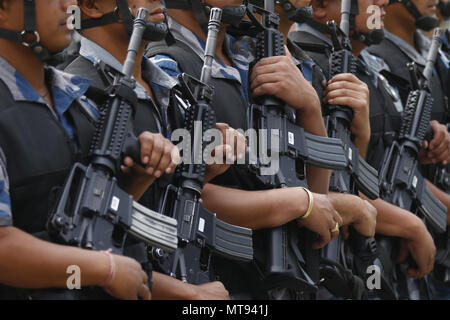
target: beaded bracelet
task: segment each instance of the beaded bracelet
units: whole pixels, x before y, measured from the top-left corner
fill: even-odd
[[[103,253],[107,255],[109,259],[110,265],[110,270],[109,274],[107,278],[101,286],[104,287],[106,287],[110,285],[114,276],[115,272],[115,261],[111,253],[113,249],[109,249],[105,251],[100,251]]]

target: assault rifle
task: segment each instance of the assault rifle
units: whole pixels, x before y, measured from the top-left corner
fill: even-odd
[[[403,112],[401,129],[398,137],[384,155],[383,165],[380,171],[380,186],[383,199],[408,210],[419,213],[431,226],[438,233],[443,233],[446,228],[446,207],[426,188],[425,179],[419,171],[418,154],[426,135],[429,130],[433,100],[429,85],[441,40],[439,36],[440,30],[435,30],[425,69],[422,76],[418,71],[415,63],[409,63],[408,67],[411,76],[413,89],[409,94],[405,108]]]
[[[172,253],[177,247],[177,224],[176,220],[153,211],[133,201],[132,196],[122,190],[118,183],[117,178],[120,172],[120,166],[124,157],[130,155],[138,164],[140,157],[140,148],[138,139],[133,135],[132,119],[137,98],[134,91],[135,81],[132,76],[136,56],[140,46],[148,15],[148,10],[140,8],[135,20],[126,58],[122,72],[115,77],[114,83],[109,89],[109,99],[100,111],[100,115],[91,144],[89,165],[87,167],[80,163],[74,164],[48,221],[48,227],[50,234],[58,240],[70,245],[97,250],[105,250],[111,248],[114,253],[123,254],[124,246],[127,236],[131,235],[149,245],[158,246]]]
[[[409,63],[408,67],[412,81],[412,90],[409,94],[405,108],[402,114],[402,123],[399,135],[385,153],[382,167],[380,171],[380,186],[382,198],[391,203],[417,214],[424,219],[428,227],[433,234],[441,234],[446,231],[446,208],[427,188],[425,179],[419,170],[418,154],[423,142],[430,130],[430,123],[433,101],[429,83],[431,79],[437,55],[441,42],[439,29],[435,29],[425,68],[422,75],[418,70],[415,63]],[[412,281],[406,278],[404,273],[398,272],[398,284],[400,294],[405,295],[410,299]],[[414,263],[411,258],[409,263]],[[425,277],[425,285],[428,277]]]
[[[325,123],[330,137],[339,139],[343,142],[348,165],[344,170],[334,171],[330,180],[330,191],[353,194],[358,195],[358,190],[372,200],[379,197],[378,172],[359,155],[359,151],[352,141],[350,128],[353,117],[353,110],[346,106],[332,105],[327,105],[325,113]],[[334,239],[322,250],[323,263],[320,268],[321,274],[325,279],[324,284],[333,294],[343,297],[361,298],[363,292],[354,291],[349,285],[348,277],[338,265],[347,266],[347,259],[352,264],[347,267],[364,280],[368,278],[367,267],[371,265],[376,265],[383,271],[383,267],[378,257],[375,238],[366,238],[350,227],[350,239],[344,245],[342,235]],[[346,73],[356,74],[357,59],[352,53],[352,49],[349,37],[351,0],[342,0],[341,7],[341,19],[340,28],[333,20],[327,23],[330,31],[333,44],[333,50],[329,59],[329,79],[339,74]],[[376,290],[377,294],[384,298],[389,299],[395,298],[392,290],[383,276],[381,277],[383,290]],[[350,249],[350,252],[345,253],[344,249]],[[354,297],[354,292],[359,293]]]
[[[161,209],[163,213],[174,218],[178,221],[178,248],[174,254],[168,256],[160,252],[158,258],[165,269],[169,271],[170,275],[186,282],[197,284],[210,282],[209,269],[211,253],[215,253],[230,259],[250,262],[253,258],[252,230],[232,225],[218,219],[215,214],[202,207],[201,195],[206,167],[203,157],[206,144],[203,138],[207,130],[214,129],[216,124],[215,114],[210,105],[214,91],[210,85],[211,69],[215,54],[217,36],[221,22],[221,10],[217,8],[212,8],[208,28],[208,35],[205,50],[205,58],[200,81],[185,74],[179,75],[179,80],[185,94],[191,105],[186,112],[185,124],[191,138],[190,163],[184,163],[179,166],[176,172],[176,183],[168,186],[165,193]]]
[[[266,188],[307,187],[306,176],[306,164],[329,169],[340,169],[346,167],[346,160],[340,140],[322,137],[306,133],[303,128],[295,124],[292,116],[292,109],[284,102],[272,96],[265,96],[250,105],[248,113],[248,128],[260,134],[259,139],[260,157],[250,159],[248,168]],[[311,248],[316,235],[309,231],[299,229],[296,221],[292,221],[280,227],[264,230],[264,236],[267,236],[267,258],[265,262],[263,290],[289,289],[296,294],[300,292],[310,294],[317,291],[318,273],[318,251]],[[278,15],[274,13],[275,0],[265,0],[265,9],[249,4],[247,6],[247,14],[258,32],[256,36],[256,56],[255,63],[261,59],[267,57],[284,55],[284,45],[283,36],[277,29],[280,23]],[[278,170],[273,171],[269,164],[261,156],[262,149],[278,156],[279,160],[273,160]],[[255,14],[262,15],[262,23],[257,19]],[[250,150],[251,154],[255,155],[258,151]],[[275,131],[275,140],[272,139]]]

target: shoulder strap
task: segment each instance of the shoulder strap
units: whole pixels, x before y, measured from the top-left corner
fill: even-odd
[[[187,45],[181,41],[175,39],[175,42],[171,45],[169,47],[165,41],[151,42],[146,51],[144,56],[151,57],[158,55],[165,55],[170,57],[176,61],[182,71],[195,77],[200,78],[201,67],[203,63],[202,59]]]

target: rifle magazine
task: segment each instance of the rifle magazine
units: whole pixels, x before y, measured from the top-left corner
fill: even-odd
[[[174,252],[177,248],[178,243],[177,230],[177,220],[167,216],[160,214],[145,207],[133,201],[133,209],[132,220],[129,232],[136,237],[144,241],[149,245],[163,249],[169,253]]]
[[[437,233],[445,233],[447,225],[446,224],[446,215],[447,209],[431,192],[425,185],[424,189],[418,210],[425,218],[429,222],[433,228]]]
[[[359,175],[355,178],[358,185],[360,191],[368,197],[373,200],[378,198],[380,193],[379,188],[379,184],[378,171],[365,161],[363,158],[359,157],[358,171]]]
[[[305,132],[305,139],[307,144],[308,150],[308,157],[307,162],[315,166],[323,168],[336,170],[340,169],[344,169],[347,165],[347,160],[345,156],[345,152],[340,139],[328,138],[315,135]]]
[[[252,230],[247,228],[236,226],[225,222],[219,219],[216,219],[216,232],[214,252],[227,258],[235,260],[240,260],[244,262],[250,262],[253,258],[253,247]]]

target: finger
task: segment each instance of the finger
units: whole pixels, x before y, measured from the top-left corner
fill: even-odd
[[[338,81],[328,85],[324,93],[325,94],[326,94],[331,91],[339,89],[344,88],[358,92],[363,92],[361,91],[365,88],[364,87],[360,85],[353,82],[345,81]]]
[[[121,165],[121,169],[122,173],[126,175],[126,174],[130,174],[131,171],[130,168],[127,167],[123,165]]]
[[[134,162],[131,157],[128,157],[128,156],[124,158],[123,163],[126,167],[130,168],[134,166]]]
[[[282,90],[282,86],[279,85],[279,82],[275,83],[265,83],[253,89],[253,96],[256,97],[264,95],[273,95],[279,98],[282,98],[282,96],[285,91]]]
[[[428,150],[428,141],[424,139],[422,144],[422,148],[426,150],[427,148]]]
[[[166,170],[166,174],[168,174],[175,170],[178,165],[180,164],[181,160],[180,152],[179,151],[178,147],[174,146],[171,151],[171,162],[169,166]]]
[[[154,141],[154,134],[153,134],[149,132],[144,132],[139,136],[141,152],[141,160],[143,165],[146,166],[150,158],[150,156],[152,152]]]
[[[345,225],[341,227],[341,231],[340,232],[343,236],[345,240],[348,240],[349,238],[349,226],[347,225]]]
[[[138,295],[138,297],[144,300],[150,300],[151,298],[151,294],[149,289],[146,284],[142,284],[139,288]]]
[[[350,97],[337,97],[329,100],[328,99],[328,103],[332,105],[340,105],[347,106],[351,108],[356,105],[359,105],[361,100]]]
[[[424,278],[422,277],[426,274],[415,268],[408,268],[407,272],[407,276],[414,279],[417,279]]]
[[[152,153],[150,154],[150,158],[147,164],[147,173],[149,174],[153,174],[159,163],[161,159],[162,154],[164,150],[164,144],[162,138],[163,137],[156,137],[156,139],[154,140]]]
[[[328,243],[330,242],[331,238],[330,232],[328,231],[326,232],[324,232],[324,236],[321,236],[318,240],[313,243],[312,248],[315,249],[319,249],[323,247]]]
[[[290,60],[285,57],[277,57],[281,60],[276,63],[263,65],[258,62],[253,69],[249,79],[250,82],[254,81],[254,79],[260,75],[271,74],[291,75],[294,74],[303,78],[303,75],[295,64]]]
[[[330,229],[331,240],[337,237],[338,236],[340,232],[339,228],[339,224],[337,223],[332,227],[334,228]],[[337,229],[336,227],[337,225]]]
[[[274,83],[281,82],[285,80],[285,75],[277,73],[272,73],[270,74],[263,74],[259,75],[254,79],[252,80],[250,85],[252,90],[266,83]]]
[[[356,76],[350,73],[344,73],[334,76],[329,82],[328,80],[328,85],[337,81],[348,81],[358,83],[362,83]]]
[[[216,127],[221,133],[221,143],[227,143],[223,141],[226,139],[226,131],[231,128],[230,127],[227,123],[216,123]]]
[[[293,63],[292,59],[285,56],[274,56],[270,57],[266,57],[258,61],[258,63],[253,66],[259,68],[261,67],[271,65],[279,64],[280,62],[287,63]]]
[[[345,97],[354,98],[359,103],[355,106],[357,106],[361,105],[361,100],[365,101],[365,98],[361,96],[361,93],[356,91],[351,90],[344,88],[340,88],[342,89],[338,89],[328,92],[323,99],[324,102],[326,102],[333,99],[341,97]]]
[[[340,226],[341,226],[345,223],[344,222],[340,214],[335,210],[333,210],[333,229],[335,226],[336,221],[339,225]]]
[[[230,136],[229,144],[228,142],[227,144],[231,146],[235,154],[238,152],[239,136],[239,132],[238,134],[237,130],[231,128],[229,132]]]
[[[432,150],[439,146],[441,144],[445,137],[445,131],[440,129],[442,128],[438,125],[432,125],[434,136],[429,146],[430,150]],[[433,121],[432,123],[434,123]]]
[[[148,278],[149,280],[147,273],[142,270],[141,273],[142,271],[143,283],[143,284],[147,284],[148,282]]]
[[[254,79],[261,75],[277,73],[278,72],[283,68],[280,63],[276,63],[264,65],[263,65],[259,63],[263,60],[260,60],[253,68],[249,78],[250,83],[254,81]]]
[[[171,163],[172,162],[171,157],[171,152],[172,146],[167,144],[164,148],[160,161],[155,169],[155,171],[154,175],[158,178],[164,173]]]
[[[291,60],[293,59],[292,55],[289,50],[287,46],[285,44],[284,46],[285,56],[291,59]]]
[[[441,143],[441,144],[437,146],[434,150],[430,151],[431,155],[439,161],[443,161],[444,160],[447,158],[447,152],[449,149],[449,144],[447,140],[445,138]]]

